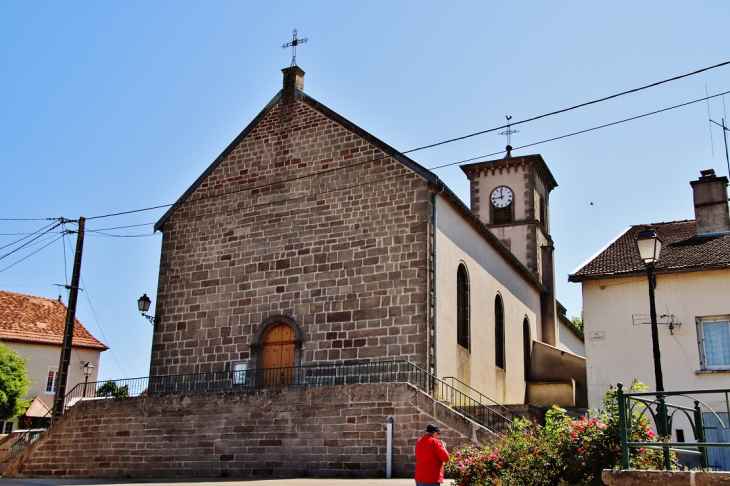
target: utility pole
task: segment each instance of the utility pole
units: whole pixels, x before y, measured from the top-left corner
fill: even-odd
[[[52,418],[53,422],[57,421],[64,412],[64,401],[66,393],[66,385],[71,356],[71,351],[75,319],[75,315],[79,286],[85,223],[85,218],[80,216],[78,224],[79,225],[73,270],[66,317],[63,342],[56,383],[56,392],[54,400],[53,414]]]

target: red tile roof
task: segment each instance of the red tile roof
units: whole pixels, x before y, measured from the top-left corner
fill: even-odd
[[[62,345],[67,308],[61,301],[10,292],[0,290],[0,340],[5,341],[28,342]],[[109,348],[92,336],[86,328],[76,318],[72,346],[105,350]]]
[[[39,397],[35,397],[29,407],[24,414],[26,417],[42,418],[50,416],[50,409],[45,404]]]
[[[684,271],[696,271],[730,267],[730,234],[720,234],[700,237],[696,236],[695,220],[681,221],[632,226],[604,250],[574,274],[569,276],[569,282],[579,282],[591,279],[617,277],[635,274],[645,274],[646,268],[639,255],[635,240],[639,231],[648,226],[654,229],[662,242],[660,257],[655,266],[655,273],[672,273]]]

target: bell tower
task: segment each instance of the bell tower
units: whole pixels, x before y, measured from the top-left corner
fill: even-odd
[[[541,155],[527,155],[460,166],[470,181],[471,209],[518,259],[535,275],[547,290],[542,299],[542,341],[555,346],[558,338],[554,275],[553,243],[550,233],[549,206],[549,194],[558,185]]]

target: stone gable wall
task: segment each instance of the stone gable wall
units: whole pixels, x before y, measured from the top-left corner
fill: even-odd
[[[326,477],[374,477],[384,474],[386,467],[386,420],[394,417],[392,469],[394,477],[412,477],[415,469],[414,445],[429,423],[438,423],[447,448],[466,443],[477,445],[493,437],[492,433],[472,422],[407,383],[384,384],[255,391],[161,397],[144,397],[88,401],[77,404],[7,468],[4,477],[104,477],[108,478],[139,477],[252,477],[256,476],[297,477],[306,475]]]
[[[428,262],[431,204],[428,183],[421,177],[295,97],[283,97],[213,171],[163,225],[163,239],[156,315],[162,319],[154,334],[150,376],[230,370],[233,362],[248,361],[250,369],[258,364],[253,336],[259,335],[264,322],[279,315],[288,316],[299,326],[301,341],[297,365],[404,358],[426,369],[427,364]]]

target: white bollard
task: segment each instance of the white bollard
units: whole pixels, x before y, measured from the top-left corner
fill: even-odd
[[[386,455],[386,478],[390,480],[392,473],[392,444],[393,424],[394,420],[391,416],[386,423],[386,434],[387,438],[386,447],[387,450]]]

